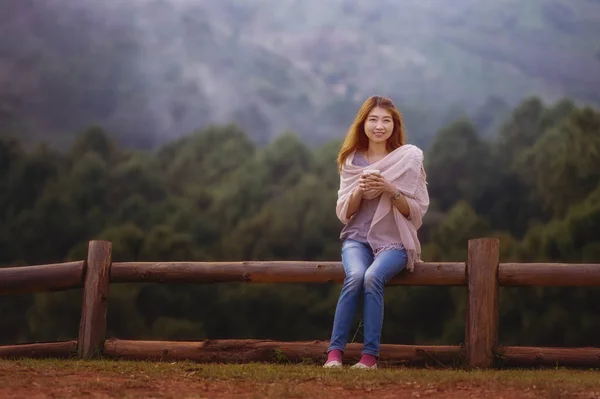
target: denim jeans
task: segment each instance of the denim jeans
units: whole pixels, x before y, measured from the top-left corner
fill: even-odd
[[[384,285],[393,277],[402,271],[407,263],[407,255],[405,249],[393,249],[381,251],[375,259],[370,244],[348,239],[342,243],[342,261],[345,273],[345,278],[336,308],[331,339],[328,352],[335,349],[344,351],[347,343],[351,325],[355,315],[360,298],[364,295],[364,310],[363,314],[364,345],[362,353],[378,357],[383,320],[384,306]]]

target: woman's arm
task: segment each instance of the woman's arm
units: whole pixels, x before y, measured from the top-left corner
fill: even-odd
[[[363,195],[364,191],[361,185],[359,185],[354,190],[351,195],[349,199],[349,201],[346,218],[347,217],[349,219],[354,215],[359,208]]]

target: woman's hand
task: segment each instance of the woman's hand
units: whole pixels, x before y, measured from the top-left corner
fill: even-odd
[[[352,193],[353,198],[354,197],[363,198],[365,194],[365,187],[363,183],[362,185],[362,180],[359,180],[359,185],[355,187],[355,188]]]
[[[367,183],[366,174],[365,176],[364,174],[360,176],[359,181],[358,187],[355,189],[360,193],[361,197],[365,194],[368,188],[367,187]]]
[[[374,195],[378,196],[383,193],[387,193],[392,195],[396,192],[396,188],[383,177],[381,174],[370,173],[362,176],[359,182],[365,194],[370,195]]]
[[[371,183],[367,176],[369,175],[363,175],[360,177],[358,189],[361,191],[361,195],[366,198],[375,198],[381,195],[383,191],[379,190],[376,190],[369,187]]]
[[[370,174],[366,176],[366,181],[365,185],[367,193],[373,191],[380,193],[386,193],[392,197],[392,204],[406,217],[410,217],[410,208],[406,198],[402,195],[395,199],[393,197],[396,193],[397,189],[394,185],[387,181],[386,181],[384,177],[379,174]]]

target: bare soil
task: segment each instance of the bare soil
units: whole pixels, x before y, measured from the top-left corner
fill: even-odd
[[[597,387],[586,375],[579,389],[577,379],[581,376],[575,375],[573,384],[554,384],[543,376],[538,380],[517,381],[515,384],[498,379],[475,378],[471,380],[460,377],[442,377],[432,374],[432,378],[427,378],[427,369],[416,375],[404,376],[402,370],[391,371],[387,370],[362,371],[338,370],[329,373],[316,366],[308,367],[308,373],[301,374],[292,366],[276,366],[250,365],[244,369],[239,367],[232,372],[227,365],[177,365],[169,370],[168,364],[162,363],[155,366],[147,363],[142,367],[113,367],[104,362],[95,365],[79,364],[64,366],[60,364],[0,360],[0,398],[446,398],[508,398],[512,399],[531,398],[600,398],[600,372],[596,372],[599,380]],[[250,367],[264,368],[258,372]]]

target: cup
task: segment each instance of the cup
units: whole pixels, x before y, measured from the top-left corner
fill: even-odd
[[[362,173],[363,175],[372,174],[379,174],[380,172],[380,170],[376,169],[365,169]]]

